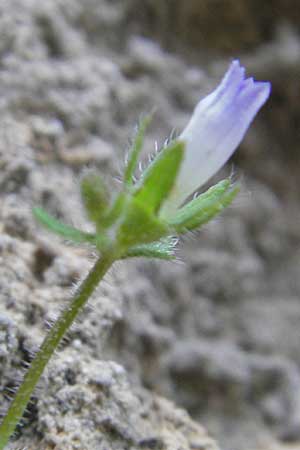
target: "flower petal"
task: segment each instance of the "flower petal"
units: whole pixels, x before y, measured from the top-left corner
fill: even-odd
[[[251,78],[245,79],[245,69],[241,67],[238,61],[233,61],[219,86],[210,94],[199,102],[189,123],[178,139],[186,142],[185,156],[173,191],[166,203],[166,210],[177,208],[186,198],[207,181],[225,164],[240,143],[256,114],[269,97],[270,91],[270,82],[256,82]]]

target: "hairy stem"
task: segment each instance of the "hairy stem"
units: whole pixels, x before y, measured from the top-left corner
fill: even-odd
[[[106,254],[97,260],[90,272],[75,293],[70,303],[66,307],[48,333],[25,375],[23,380],[4,418],[0,427],[0,450],[4,449],[15,429],[21,419],[32,394],[48,362],[57,348],[62,339],[95,289],[115,260],[115,258],[112,251],[110,254]]]

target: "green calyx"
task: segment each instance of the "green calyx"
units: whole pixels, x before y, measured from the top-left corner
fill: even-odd
[[[200,227],[213,218],[232,202],[240,189],[236,186],[232,185],[229,179],[223,180],[198,197],[189,202],[170,217],[160,217],[160,211],[164,202],[170,194],[173,188],[184,157],[185,147],[184,143],[178,140],[173,141],[166,147],[162,149],[144,171],[137,182],[134,182],[134,174],[139,157],[143,147],[144,135],[151,119],[147,117],[141,121],[131,148],[126,166],[124,171],[123,186],[120,193],[112,200],[107,187],[100,176],[92,172],[85,175],[81,182],[81,197],[88,217],[93,223],[96,230],[92,233],[85,232],[66,224],[51,216],[41,208],[34,208],[33,212],[36,219],[49,230],[72,242],[78,244],[85,243],[94,247],[100,252],[113,251],[119,259],[142,256],[169,260],[174,258],[174,237]]]
[[[132,198],[128,204],[124,214],[124,218],[119,227],[117,238],[120,245],[126,250],[133,246],[152,242],[158,240],[164,236],[168,235],[171,231],[166,223],[160,220],[157,216],[153,214],[136,198]]]

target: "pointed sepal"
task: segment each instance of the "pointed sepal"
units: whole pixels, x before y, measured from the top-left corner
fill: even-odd
[[[143,147],[145,133],[152,119],[152,115],[148,115],[141,119],[137,128],[136,134],[135,134],[131,148],[129,152],[124,175],[124,184],[128,187],[132,186],[134,179],[134,175],[139,157]]]
[[[175,242],[174,238],[167,238],[162,240],[150,243],[132,247],[124,254],[123,258],[134,257],[139,257],[154,258],[164,260],[173,260],[176,258],[174,250],[177,240]]]
[[[178,210],[176,214],[168,220],[169,225],[179,234],[198,228],[210,221],[224,209],[229,206],[239,191],[239,186],[232,185],[230,179],[225,179],[209,189],[204,193],[191,201]]]
[[[82,199],[88,218],[99,226],[101,226],[101,220],[106,213],[109,206],[109,194],[104,183],[102,179],[98,174],[94,173],[88,173],[82,178],[80,187],[81,189],[81,195]]]
[[[173,187],[184,156],[184,143],[180,141],[173,141],[159,153],[142,175],[137,185],[137,190],[134,197],[141,203],[145,205],[149,211],[156,213],[158,212],[162,204],[167,198]]]

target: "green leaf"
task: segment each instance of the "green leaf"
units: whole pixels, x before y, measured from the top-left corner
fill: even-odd
[[[118,242],[122,247],[127,248],[137,245],[155,241],[168,234],[169,234],[169,229],[166,224],[148,211],[143,204],[141,204],[136,198],[131,198],[130,201],[124,209],[124,219],[119,228],[118,235]]]
[[[169,225],[175,229],[177,233],[181,233],[198,228],[208,222],[212,219],[231,203],[239,191],[239,186],[232,186],[230,180],[226,179],[221,181],[216,185],[178,210],[174,217],[168,220]]]
[[[139,202],[145,205],[149,211],[156,213],[170,192],[175,182],[177,174],[180,168],[181,163],[183,159],[185,146],[183,142],[178,141],[174,141],[167,147],[162,150],[144,172],[138,184],[137,191],[134,195]]]
[[[145,133],[152,119],[152,115],[148,115],[140,120],[135,137],[134,138],[132,146],[130,150],[126,167],[124,177],[124,183],[129,187],[133,185],[133,180],[134,172],[136,168],[139,156],[141,152],[143,146]]]
[[[95,234],[83,232],[71,226],[64,224],[57,219],[50,215],[44,210],[36,206],[33,210],[33,214],[36,219],[46,228],[54,233],[63,237],[76,243],[82,243],[87,242],[92,244],[96,244],[96,238]]]
[[[93,173],[89,173],[82,179],[81,184],[81,196],[89,219],[95,223],[99,226],[102,218],[107,211],[107,209],[109,206],[109,195],[101,177],[97,174]]]
[[[123,259],[130,257],[141,257],[154,258],[166,260],[171,260],[175,259],[174,249],[175,245],[173,238],[167,238],[162,240],[148,244],[141,245],[132,247],[124,254]]]

